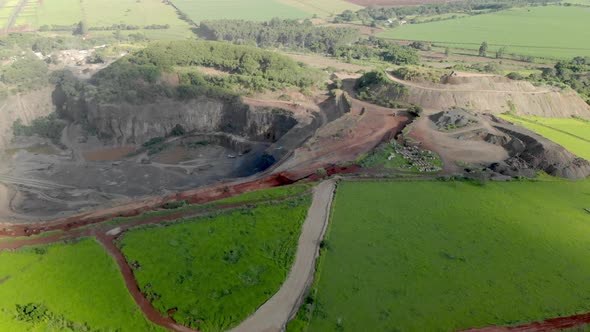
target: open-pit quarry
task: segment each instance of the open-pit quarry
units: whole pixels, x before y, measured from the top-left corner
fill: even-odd
[[[547,116],[589,116],[588,106],[572,92],[563,93],[554,88],[536,87],[524,82],[516,82],[490,75],[461,74],[441,79],[441,84],[403,81],[390,75],[390,79],[407,87],[410,92],[401,101],[424,106],[424,114],[416,120],[405,111],[376,106],[354,98],[354,80],[358,75],[344,75],[344,89],[318,93],[310,97],[298,94],[288,102],[269,94],[241,98],[235,102],[202,97],[186,101],[161,98],[149,105],[72,103],[60,97],[60,90],[46,89],[8,99],[2,107],[14,111],[2,113],[4,124],[20,119],[26,124],[36,117],[58,110],[74,120],[84,113],[92,127],[69,120],[57,140],[34,137],[13,137],[10,126],[3,127],[0,175],[0,217],[4,223],[25,223],[61,219],[74,215],[126,205],[145,198],[172,197],[177,193],[220,182],[231,183],[250,181],[272,174],[280,174],[294,181],[313,175],[319,169],[353,161],[386,140],[394,139],[411,122],[405,133],[421,148],[436,152],[443,161],[443,174],[461,174],[482,168],[486,177],[505,179],[515,176],[533,176],[539,169],[549,174],[571,178],[582,178],[590,174],[590,165],[558,145],[528,130],[510,124],[494,116],[510,108],[518,114],[535,114]]]

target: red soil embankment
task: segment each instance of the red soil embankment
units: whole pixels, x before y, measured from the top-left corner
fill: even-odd
[[[540,322],[536,322],[515,326],[505,327],[497,326],[481,328],[475,328],[462,331],[463,332],[502,332],[506,331],[527,332],[537,332],[554,331],[581,326],[586,324],[590,324],[590,313],[583,314],[579,314],[566,317],[551,318]]]
[[[149,211],[159,209],[162,204],[169,202],[186,201],[192,204],[202,204],[238,195],[247,192],[292,184],[305,178],[316,180],[321,178],[312,172],[304,174],[283,172],[285,173],[273,174],[250,182],[226,183],[221,183],[197,189],[182,192],[163,198],[155,197],[139,202],[70,217],[31,225],[0,225],[0,238],[10,238],[35,235],[52,231],[71,231],[86,225],[97,224],[118,217],[134,217]],[[357,172],[358,168],[354,166],[342,167],[329,165],[326,169],[328,175]],[[29,245],[50,243],[58,241],[62,238],[64,234],[57,234],[52,236],[22,241],[30,241]],[[178,219],[181,215],[174,214],[166,217],[161,217],[157,220]],[[10,248],[9,243],[5,245],[0,244],[0,248]],[[92,235],[81,232],[76,236],[87,236]]]

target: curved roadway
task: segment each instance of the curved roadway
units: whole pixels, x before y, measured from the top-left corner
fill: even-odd
[[[334,180],[327,180],[318,185],[314,190],[312,203],[307,215],[298,244],[295,262],[285,282],[277,293],[257,310],[254,314],[230,332],[268,332],[283,331],[287,323],[296,313],[313,282],[316,260],[319,254],[319,246],[327,227],[335,186]]]

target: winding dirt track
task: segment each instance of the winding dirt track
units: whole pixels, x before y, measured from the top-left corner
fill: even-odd
[[[153,323],[173,331],[182,332],[192,332],[196,331],[187,327],[177,324],[174,320],[169,317],[164,317],[158,312],[141,292],[131,269],[127,263],[123,254],[113,243],[114,237],[108,235],[102,234],[96,236],[97,240],[101,243],[105,250],[114,258],[118,265],[124,278],[126,286],[129,292],[148,320],[149,319]]]
[[[295,262],[285,282],[277,293],[263,305],[251,316],[237,327],[230,332],[268,332],[283,331],[287,323],[296,313],[313,282],[315,271],[315,263],[319,253],[319,248],[329,220],[330,210],[335,188],[335,180],[327,180],[318,185],[314,190],[313,201],[302,229],[298,244]]]

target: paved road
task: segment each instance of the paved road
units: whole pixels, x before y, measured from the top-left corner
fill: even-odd
[[[313,201],[303,226],[296,255],[295,262],[287,279],[279,291],[251,316],[230,332],[268,332],[283,331],[289,319],[295,315],[313,281],[315,270],[316,259],[318,255],[320,242],[325,232],[328,222],[330,209],[336,184],[332,179],[321,183],[314,189]]]

